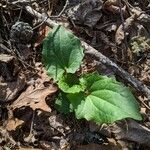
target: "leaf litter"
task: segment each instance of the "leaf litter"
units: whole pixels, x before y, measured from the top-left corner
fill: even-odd
[[[46,104],[45,100],[46,96],[47,96],[56,92],[57,90],[57,88],[51,87],[43,87],[43,86],[36,88],[33,86],[31,86],[27,88],[26,91],[21,94],[17,100],[16,98],[16,101],[11,105],[13,109],[20,108],[24,106],[30,106],[33,110],[38,109],[42,109],[44,111],[50,112],[51,110],[47,104]]]
[[[76,120],[72,115],[64,116],[56,111],[54,107],[53,101],[57,94],[58,89],[50,78],[46,74],[41,63],[41,48],[42,40],[46,33],[41,33],[41,29],[47,31],[46,27],[38,20],[31,16],[24,10],[22,12],[22,8],[18,2],[14,0],[13,2],[3,0],[0,3],[1,12],[0,19],[1,24],[0,27],[0,43],[1,41],[0,52],[1,56],[0,63],[6,68],[3,74],[1,72],[0,87],[0,98],[1,102],[0,115],[1,134],[0,139],[0,146],[4,149],[75,149],[149,149],[150,125],[150,113],[149,109],[150,103],[145,100],[147,99],[135,91],[135,95],[139,98],[143,120],[139,122],[131,120],[123,121],[112,125],[109,130],[109,126],[99,125],[91,129],[89,123],[84,120]],[[122,0],[120,5],[118,0],[90,0],[86,1],[74,0],[70,0],[70,4],[61,18],[53,18],[63,24],[66,16],[69,17],[70,24],[69,26],[74,32],[79,37],[83,39],[110,58],[120,64],[132,74],[147,85],[150,86],[150,76],[149,72],[150,68],[149,63],[150,58],[149,55],[149,48],[145,50],[145,45],[142,44],[142,50],[137,53],[133,51],[131,42],[137,37],[144,37],[144,44],[149,38],[149,25],[150,19],[149,6],[150,4],[148,0],[139,1],[135,2],[130,0]],[[32,39],[28,45],[20,43],[17,46],[11,43],[9,37],[10,29],[15,23],[18,16],[18,11],[20,14],[20,20],[26,22],[35,28]],[[50,15],[57,16],[65,4],[65,1],[31,1],[31,3],[23,3],[26,5],[30,5],[40,12],[46,11]],[[85,145],[84,146],[85,136],[89,132],[95,133],[96,132],[101,133],[106,136],[109,142],[99,145],[92,142]],[[85,59],[81,69],[86,72],[95,70],[95,63],[93,60]],[[124,56],[126,51],[124,49],[130,50],[130,59],[126,60]],[[70,137],[78,137],[79,141]],[[15,3],[19,6],[9,4]],[[10,9],[6,8],[7,3]],[[99,67],[104,67],[99,63]],[[122,16],[120,15],[120,11],[122,11]],[[40,30],[38,27],[41,23]],[[124,64],[127,60],[128,64]],[[13,70],[10,70],[12,65]],[[110,134],[107,133],[110,130]]]

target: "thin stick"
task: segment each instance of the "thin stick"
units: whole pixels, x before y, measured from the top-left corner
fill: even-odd
[[[27,6],[25,7],[27,11],[27,12],[31,14],[33,16],[41,20],[41,22],[44,22],[45,20],[45,24],[48,26],[53,27],[57,25],[59,25],[53,21],[49,18],[47,18],[47,16],[41,14],[35,10],[30,7],[31,6]]]
[[[126,81],[137,90],[140,92],[150,100],[150,89],[140,81],[135,78],[112,61],[107,57],[102,54],[85,42],[82,41],[82,45],[84,46],[86,50],[85,49],[85,54],[89,55],[91,58],[91,56],[93,57],[100,62],[108,67],[109,67],[119,76]],[[34,10],[29,6],[26,6],[26,10],[35,17],[42,20],[42,21],[45,20],[45,17],[41,14],[38,12]],[[48,26],[53,27],[56,25],[58,25],[57,23],[48,18],[45,22]]]

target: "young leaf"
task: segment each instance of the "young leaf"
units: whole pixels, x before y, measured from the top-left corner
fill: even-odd
[[[65,74],[67,75],[63,75],[60,79],[59,77],[58,85],[61,90],[66,93],[78,93],[85,90],[85,87],[83,78],[80,78],[80,79],[74,74]]]
[[[130,91],[129,89],[113,79],[106,77],[102,77],[101,79],[97,80],[97,75],[95,75],[95,82],[92,77],[92,79],[93,83],[88,90],[84,93],[68,94],[68,98],[73,106],[73,108],[75,111],[76,117],[79,119],[84,118],[88,120],[93,120],[98,123],[112,123],[115,121],[120,120],[126,118],[132,118],[137,120],[141,120],[141,116],[139,113],[139,107],[134,97]],[[89,77],[87,81],[91,81],[89,79]]]
[[[64,27],[60,26],[56,26],[48,35],[44,41],[43,46],[43,53],[42,51],[43,57],[43,61],[47,71],[49,72],[47,73],[57,81],[59,77],[61,77],[64,72],[67,73],[75,73],[75,72],[79,67],[83,58],[84,54],[83,53],[83,48],[82,48],[80,40],[70,32],[65,29]]]
[[[98,72],[94,72],[89,74],[85,74],[81,77],[85,80],[84,83],[85,84],[87,89],[89,89],[93,83],[99,80],[100,80],[106,76],[100,76]]]

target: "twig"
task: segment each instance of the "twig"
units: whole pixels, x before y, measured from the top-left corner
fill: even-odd
[[[109,67],[118,75],[123,79],[129,83],[131,85],[137,90],[147,97],[149,100],[150,98],[150,89],[140,81],[135,78],[112,61],[107,57],[102,54],[85,42],[82,41],[82,44],[85,48],[86,49],[85,54],[89,55],[90,57],[92,56],[97,60],[101,62],[103,64]],[[41,14],[34,10],[29,6],[26,6],[26,10],[35,17],[42,20],[45,20],[45,17]],[[45,22],[48,26],[53,27],[56,25],[58,25],[57,23],[48,18]]]

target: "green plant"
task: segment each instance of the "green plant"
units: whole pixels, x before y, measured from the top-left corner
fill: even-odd
[[[140,36],[136,36],[132,38],[131,44],[131,48],[133,52],[134,53],[138,56],[140,56],[140,53],[146,52],[146,51],[150,50],[150,39],[148,39],[145,37]]]
[[[62,113],[75,112],[76,117],[79,119],[84,118],[88,120],[92,120],[98,123],[111,123],[117,120],[120,120],[126,118],[132,118],[137,120],[141,120],[141,116],[139,112],[139,107],[137,102],[130,90],[121,83],[117,82],[114,77],[112,78],[106,76],[102,76],[95,72],[93,73],[81,75],[79,78],[75,73],[79,68],[81,63],[84,56],[83,49],[80,40],[71,33],[61,26],[56,26],[49,34],[44,41],[43,46],[43,62],[48,73],[57,83],[61,91],[56,101],[56,108]]]

